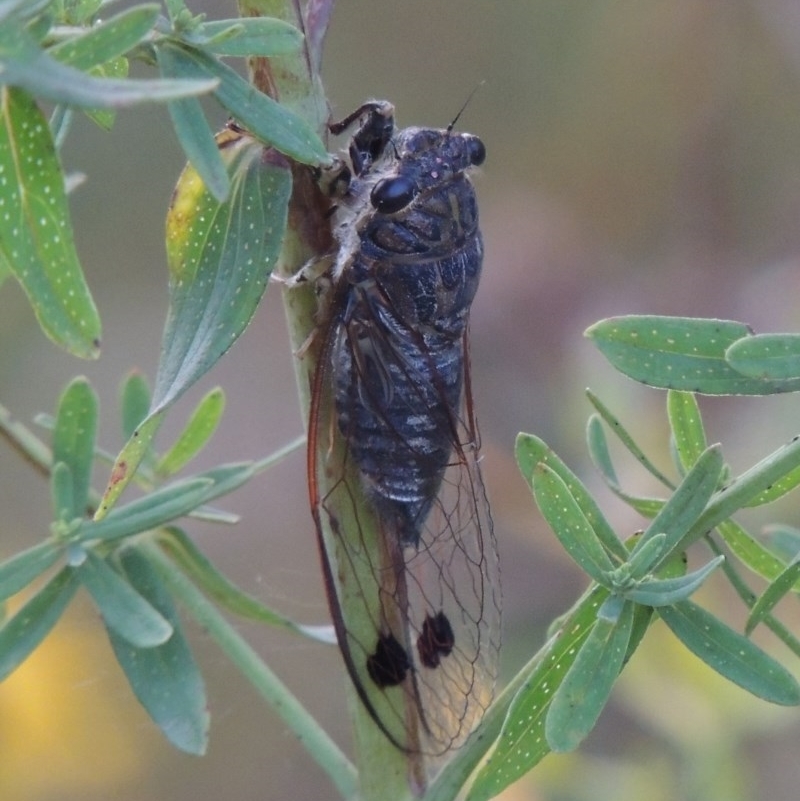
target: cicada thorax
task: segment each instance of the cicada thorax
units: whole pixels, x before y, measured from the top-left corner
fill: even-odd
[[[483,160],[483,146],[475,136],[415,127],[393,133],[389,105],[376,101],[359,110],[368,116],[351,143],[353,179],[334,220],[334,234],[340,243],[326,318],[328,347],[317,377],[309,440],[312,498],[317,522],[333,529],[338,573],[325,563],[329,598],[345,663],[361,699],[384,732],[401,748],[440,754],[464,741],[491,699],[499,646],[499,594],[494,536],[478,462],[478,437],[469,395],[467,337],[469,310],[477,288],[483,255],[475,193],[466,171]],[[357,625],[342,620],[343,596],[349,593],[365,602],[362,622]],[[368,541],[367,529],[378,530],[377,541]]]
[[[444,296],[448,306],[455,295],[464,295],[463,287],[445,289],[439,261],[413,266],[383,262],[372,277],[353,285],[351,299],[333,355],[338,424],[361,474],[368,494],[375,504],[386,526],[402,544],[418,546],[421,528],[429,514],[454,448],[462,390],[464,361],[465,305],[452,314],[440,316],[436,294]],[[418,296],[418,304],[410,304],[407,293],[410,284],[430,290]]]

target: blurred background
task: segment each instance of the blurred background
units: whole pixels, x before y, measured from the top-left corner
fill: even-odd
[[[400,125],[445,126],[481,81],[458,127],[482,136],[489,154],[477,182],[486,247],[483,282],[472,313],[473,390],[482,426],[486,472],[500,544],[506,609],[503,675],[510,676],[543,641],[547,624],[575,600],[586,583],[543,524],[513,461],[514,436],[521,430],[541,435],[597,493],[620,534],[632,533],[644,523],[600,487],[585,456],[584,427],[590,408],[582,390],[590,385],[629,427],[663,470],[670,470],[663,395],[616,375],[581,334],[588,325],[608,315],[643,313],[732,318],[761,331],[800,331],[800,6],[792,0],[641,0],[637,2],[538,0],[516,3],[339,0],[329,33],[323,70],[334,117],[341,117],[369,96],[393,100]],[[7,801],[332,799],[334,791],[288,731],[199,629],[189,628],[209,689],[213,725],[208,756],[197,760],[174,751],[140,710],[112,657],[96,613],[82,595],[40,650],[0,687],[0,797]],[[0,297],[0,399],[20,420],[54,410],[59,391],[74,374],[87,374],[101,394],[101,444],[113,452],[121,446],[116,387],[133,366],[154,377],[167,301],[162,219],[183,161],[163,107],[121,113],[111,135],[78,118],[64,153],[65,166],[88,177],[71,199],[78,247],[104,321],[104,351],[99,363],[77,363],[44,340],[19,290],[8,281]],[[598,727],[577,754],[549,758],[529,777],[503,794],[504,801],[656,801],[765,799],[795,801],[800,780],[800,713],[759,702],[702,668],[656,626],[626,670]],[[235,528],[189,524],[196,542],[231,578],[264,601],[307,624],[328,621],[307,501],[303,455],[300,451],[223,502],[243,519]],[[173,412],[158,441],[166,446],[199,396],[217,383],[225,387],[229,403],[221,428],[197,467],[265,455],[303,431],[278,289],[271,287],[250,329],[215,370]],[[341,743],[350,748],[339,652],[243,623],[242,632]],[[732,469],[739,473],[797,432],[797,398],[701,399],[711,441],[721,441]],[[50,521],[48,487],[4,446],[0,451],[1,557],[43,538]],[[766,519],[798,523],[797,503],[792,498],[766,516],[746,518],[755,528]],[[190,4],[213,19],[235,16],[234,0]],[[628,463],[619,466],[623,483],[637,491],[654,490]],[[723,608],[728,599],[711,585],[702,599],[711,608]],[[224,115],[209,105],[209,114],[222,126]]]

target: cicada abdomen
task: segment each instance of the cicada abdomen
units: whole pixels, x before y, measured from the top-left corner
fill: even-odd
[[[496,546],[479,460],[479,436],[472,408],[468,354],[468,315],[479,281],[483,252],[475,193],[467,172],[484,160],[485,150],[478,137],[446,130],[411,128],[395,131],[391,104],[374,100],[331,130],[360,123],[349,148],[353,174],[347,176],[332,220],[338,248],[324,307],[325,344],[315,379],[309,433],[309,483],[332,614],[345,664],[361,699],[383,732],[399,747],[414,752],[441,754],[464,743],[490,702],[496,677],[500,637],[500,595]],[[342,612],[348,598],[360,606],[359,620]]]

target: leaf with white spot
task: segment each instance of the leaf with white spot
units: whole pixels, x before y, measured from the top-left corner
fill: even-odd
[[[172,628],[172,634],[166,641],[153,647],[137,647],[108,625],[107,632],[116,657],[139,701],[170,742],[177,748],[194,755],[203,755],[207,747],[210,718],[204,682],[182,630],[175,605],[157,572],[144,555],[132,548],[125,551],[120,560],[123,573],[130,585]]]
[[[216,88],[219,82],[215,79],[185,80],[120,80],[94,77],[76,68],[63,64],[41,49],[26,27],[17,20],[15,24],[0,25],[0,52],[3,58],[0,80],[5,85],[18,87],[34,95],[54,102],[86,109],[119,109],[146,102],[162,102],[206,93]]]
[[[74,244],[62,174],[46,120],[32,98],[21,90],[5,87],[0,90],[0,261],[7,265],[26,293],[42,329],[53,341],[73,354],[85,358],[96,358],[99,352],[100,320],[80,266]]]
[[[691,469],[707,447],[707,439],[697,399],[692,393],[670,390],[667,395],[667,409],[672,437],[681,472],[684,473]]]
[[[608,606],[610,601],[621,601],[615,616],[605,616],[599,613],[595,624],[579,649],[575,659],[560,685],[554,693],[546,719],[545,731],[548,743],[554,751],[563,752],[574,750],[592,729],[609,699],[613,686],[622,667],[628,650],[634,619],[634,604],[612,596],[603,606]]]
[[[765,334],[745,337],[733,343],[726,352],[726,359],[733,368],[743,374],[754,378],[774,380],[788,380],[800,378],[800,334]]]
[[[48,49],[47,53],[61,63],[83,71],[102,65],[127,53],[146,38],[158,18],[160,7],[154,3],[131,8],[86,29],[83,33],[58,42]]]
[[[790,672],[748,639],[724,624],[710,613],[689,601],[682,601],[672,606],[659,608],[658,613],[673,633],[692,652],[720,674],[756,696],[776,704],[794,706],[800,704],[800,686]]]
[[[468,801],[488,801],[539,763],[552,750],[545,735],[545,722],[554,694],[563,681],[583,645],[596,623],[598,610],[610,594],[605,588],[593,587],[563,621],[557,632],[550,638],[549,649],[543,659],[532,665],[530,675],[517,693],[509,709],[500,737],[492,754],[480,770],[467,796]]]
[[[232,186],[229,200],[221,205],[206,189],[192,167],[187,167],[178,182],[167,218],[167,250],[170,272],[170,304],[151,411],[151,415],[172,403],[193,383],[210,369],[247,327],[260,301],[281,248],[287,217],[287,209],[291,188],[291,175],[286,161],[274,151],[266,148],[249,135],[227,130],[218,138],[223,157],[228,162]]]
[[[95,444],[98,413],[98,400],[93,388],[84,377],[76,377],[67,387],[60,398],[53,436],[53,465],[63,463],[68,469],[70,480],[68,496],[71,500],[71,506],[62,506],[60,510],[64,515],[62,519],[69,520],[85,516],[88,502],[95,451]]]
[[[532,483],[535,500],[542,514],[552,530],[569,554],[597,583],[606,584],[608,575],[613,572],[615,565],[611,560],[594,528],[567,484],[554,470],[542,462],[533,469]]]
[[[584,332],[618,371],[633,379],[652,386],[711,395],[759,395],[800,391],[800,377],[772,378],[765,372],[756,377],[739,372],[729,360],[729,349],[735,342],[752,336],[752,331],[744,324],[726,320],[634,315],[600,320]],[[745,346],[737,345],[737,352],[741,354]]]
[[[101,519],[108,513],[133,476],[149,446],[165,410],[214,365],[247,327],[260,301],[281,248],[287,220],[287,210],[291,189],[291,175],[286,159],[241,131],[227,130],[218,136],[218,143],[231,176],[231,191],[227,202],[216,201],[191,165],[186,167],[175,190],[167,218],[167,254],[170,272],[170,303],[155,388],[148,417],[140,423],[117,458],[96,519]]]

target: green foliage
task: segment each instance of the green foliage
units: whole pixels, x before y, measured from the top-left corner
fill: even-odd
[[[117,659],[138,699],[171,743],[185,752],[199,755],[204,753],[207,746],[210,717],[203,679],[183,633],[172,598],[164,586],[155,568],[135,547],[122,551],[120,558],[121,575],[128,581],[124,584],[151,610],[151,615],[158,615],[170,632],[166,638],[151,638],[147,644],[143,643],[145,625],[140,616],[136,617],[138,632],[124,631],[112,626],[107,611],[104,616],[109,638]],[[135,634],[136,643],[130,635]]]
[[[18,88],[1,87],[0,95],[0,173],[8,177],[0,186],[2,207],[11,211],[0,215],[0,262],[19,283],[27,296],[44,332],[54,341],[75,355],[95,359],[99,349],[100,319],[82,274],[75,248],[61,170],[46,120],[31,96]]]
[[[574,749],[591,730],[608,698],[617,675],[631,656],[654,611],[693,653],[722,675],[757,696],[781,705],[800,705],[800,687],[792,674],[746,636],[760,623],[766,624],[796,654],[800,642],[770,614],[779,600],[797,587],[797,540],[792,540],[783,557],[769,550],[730,516],[739,509],[776,500],[796,486],[800,449],[793,440],[739,476],[731,478],[719,445],[708,446],[699,406],[687,386],[713,394],[736,391],[757,394],[791,390],[784,380],[799,368],[782,360],[779,379],[764,366],[754,368],[756,349],[739,350],[757,339],[744,325],[717,321],[635,317],[601,321],[586,332],[616,367],[638,381],[667,388],[667,412],[679,484],[661,473],[615,416],[593,393],[586,393],[599,415],[590,418],[586,438],[592,458],[611,491],[652,522],[644,532],[631,540],[629,552],[620,552],[622,546],[587,490],[542,441],[530,435],[519,435],[516,458],[545,519],[570,555],[595,583],[595,587],[565,620],[527,671],[528,675],[510,702],[504,693],[497,702],[508,706],[502,732],[490,757],[476,777],[468,798],[487,800],[539,762],[549,751]],[[751,613],[743,635],[687,598],[720,566]],[[603,423],[633,457],[672,494],[665,498],[637,497],[620,487]],[[722,554],[712,536],[715,528],[735,559],[771,582],[757,600]],[[704,538],[717,556],[690,574],[683,571],[685,548]],[[748,377],[738,374],[734,365],[746,352]],[[774,364],[776,347],[773,342],[765,360]],[[634,638],[632,620],[642,621]],[[780,345],[781,358],[789,349]],[[780,335],[780,344],[792,340]]]
[[[235,489],[275,462],[282,453],[259,462],[225,465],[151,489],[173,471],[155,468],[156,463],[179,469],[208,443],[225,398],[218,389],[203,398],[166,456],[154,456],[141,470],[140,484],[153,490],[144,496],[118,508],[98,523],[89,516],[99,496],[90,489],[91,468],[102,455],[94,441],[97,416],[96,397],[84,378],[75,379],[62,394],[53,427],[53,446],[43,467],[50,471],[55,517],[49,537],[0,565],[0,599],[6,599],[29,586],[61,564],[58,570],[0,630],[0,675],[5,677],[23,662],[56,623],[80,585],[84,586],[98,607],[116,654],[138,698],[174,745],[193,754],[205,751],[209,716],[203,685],[169,595],[148,560],[136,550],[142,539],[167,543],[164,550],[175,555],[171,570],[186,569],[206,590],[236,612],[319,639],[326,639],[322,631],[300,626],[235,590],[185,538],[160,528],[187,514],[231,523],[231,519],[206,507],[207,503]],[[122,411],[125,429],[148,407],[149,391],[136,373],[124,381]],[[48,449],[26,430],[5,425],[4,433],[35,460]]]
[[[728,350],[736,343],[747,342],[753,335],[747,325],[733,321],[641,316],[604,319],[591,327],[585,332],[617,370],[634,379],[656,387],[715,395],[760,395],[800,390],[800,378],[770,378],[766,365],[771,360],[763,358],[750,363],[746,373],[738,370],[728,358]],[[764,365],[763,377],[756,369],[757,364]]]
[[[193,167],[187,167],[177,185],[167,218],[167,253],[170,272],[170,301],[155,390],[147,415],[134,429],[118,457],[96,516],[99,521],[109,512],[132,479],[141,460],[145,458],[167,408],[214,365],[244,331],[259,304],[283,243],[292,181],[286,162],[274,159],[263,145],[240,131],[226,131],[218,137],[233,189],[227,201],[221,204],[205,187]],[[216,425],[207,415],[221,414],[206,407],[159,468],[167,473],[174,471],[200,447]]]
[[[75,250],[57,144],[63,142],[72,109],[84,110],[102,127],[111,128],[114,111],[145,102],[167,102],[179,142],[220,208],[216,223],[224,226],[226,213],[238,207],[225,204],[232,181],[196,97],[211,92],[223,106],[265,144],[304,164],[319,164],[329,157],[312,126],[286,107],[259,92],[219,59],[223,55],[277,56],[297,51],[303,40],[298,30],[284,21],[269,19],[203,21],[177,3],[169,21],[159,15],[159,5],[147,2],[96,22],[99,3],[3,3],[0,30],[0,169],[8,178],[0,184],[0,204],[19,213],[0,217],[0,280],[10,273],[21,284],[46,335],[76,357],[97,358],[100,341],[100,322]],[[282,242],[281,215],[285,215],[285,198],[279,194],[265,220],[275,233],[264,244],[274,257]],[[158,65],[162,76],[154,79],[126,79],[131,59]],[[281,162],[275,162],[255,190],[270,190],[264,181],[280,181]],[[44,99],[56,104],[51,127],[43,116],[35,100]],[[239,176],[239,191],[251,191],[253,179]],[[262,225],[263,220],[245,217],[244,224]],[[252,256],[255,261],[262,255],[254,248]],[[246,247],[245,241],[234,241],[235,246]]]
[[[167,103],[175,133],[190,162],[178,182],[167,217],[169,308],[154,391],[137,372],[122,380],[119,423],[126,444],[115,458],[97,446],[98,402],[88,380],[76,377],[62,392],[54,418],[39,418],[52,434],[48,445],[0,407],[0,432],[48,478],[54,521],[38,542],[0,564],[0,602],[24,591],[24,605],[0,627],[0,678],[9,675],[39,646],[83,585],[98,609],[116,657],[135,695],[171,743],[190,754],[205,752],[210,722],[202,674],[192,655],[177,608],[195,617],[306,746],[343,797],[409,797],[403,753],[388,767],[362,758],[361,777],[332,741],[220,613],[229,613],[331,643],[331,628],[301,626],[234,586],[199,550],[179,522],[188,517],[231,525],[237,516],[209,505],[274,464],[298,442],[260,461],[219,465],[196,475],[179,475],[210,442],[225,408],[225,394],[217,387],[201,399],[173,443],[157,452],[156,433],[177,400],[225,354],[251,321],[276,263],[294,270],[304,250],[299,221],[287,212],[295,185],[291,162],[316,166],[329,160],[309,108],[321,108],[316,72],[324,30],[301,31],[284,20],[256,17],[211,22],[192,14],[180,0],[167,1],[165,18],[156,4],[142,4],[97,22],[100,0],[0,2],[0,173],[0,205],[16,213],[0,216],[0,281],[11,276],[21,284],[46,335],[74,356],[97,357],[101,324],[75,250],[58,150],[76,110],[111,129],[117,110],[146,101]],[[607,487],[647,521],[641,534],[621,539],[585,485],[540,438],[522,433],[516,443],[516,460],[543,517],[590,583],[584,595],[554,625],[547,641],[497,697],[474,736],[446,762],[421,795],[429,801],[450,801],[465,790],[470,801],[486,801],[551,753],[577,748],[600,717],[619,675],[654,622],[660,620],[698,658],[743,689],[774,704],[800,705],[800,687],[788,669],[748,637],[759,626],[768,627],[790,651],[800,655],[800,639],[774,615],[779,601],[800,589],[800,533],[777,525],[765,542],[733,518],[742,508],[773,503],[800,484],[800,439],[782,446],[735,477],[725,463],[721,444],[710,444],[694,393],[762,395],[800,390],[799,335],[755,335],[741,322],[629,316],[597,322],[586,334],[620,373],[664,390],[674,470],[664,474],[598,396],[587,394],[595,411],[587,425],[587,448]],[[221,60],[221,56],[281,57],[284,104],[264,95]],[[689,598],[710,579],[727,580],[749,614],[743,633]],[[619,481],[612,447],[621,447],[664,488],[654,497],[631,493]],[[239,123],[216,135],[209,128],[197,96],[211,93]],[[131,60],[158,67],[160,77],[143,81],[125,78]],[[686,550],[699,544],[711,553],[699,567],[686,571]],[[103,495],[92,488],[93,471],[112,464]],[[763,585],[755,593],[738,572],[740,564]],[[48,123],[36,101],[44,99],[57,105]],[[119,501],[126,487],[140,491],[135,500]],[[278,2],[253,0],[250,6],[279,7]]]

